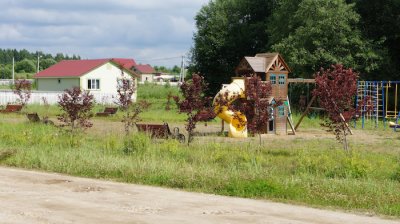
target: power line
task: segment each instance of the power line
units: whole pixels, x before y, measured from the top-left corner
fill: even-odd
[[[145,59],[135,59],[138,61],[159,61],[170,60],[175,59],[179,59],[183,56],[177,56],[175,57],[169,57],[161,58]]]

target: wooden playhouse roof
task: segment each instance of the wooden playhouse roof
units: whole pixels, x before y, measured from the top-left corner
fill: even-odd
[[[237,72],[245,70],[250,69],[254,72],[258,73],[260,72],[265,73],[269,71],[286,71],[290,73],[291,71],[282,57],[279,53],[261,53],[255,55],[257,56],[253,57],[245,57],[241,62],[237,68],[236,70]]]

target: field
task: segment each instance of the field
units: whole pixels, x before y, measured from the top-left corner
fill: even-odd
[[[297,136],[280,136],[264,135],[260,146],[258,138],[238,139],[231,139],[217,134],[220,129],[220,121],[199,124],[196,130],[199,134],[191,145],[181,144],[173,140],[151,139],[144,134],[133,133],[128,140],[132,142],[130,149],[125,148],[123,133],[123,125],[120,121],[122,114],[118,113],[114,118],[94,118],[94,127],[77,136],[71,136],[55,127],[28,123],[23,114],[0,115],[0,165],[12,166],[63,173],[80,176],[114,180],[122,182],[161,186],[186,190],[232,196],[263,199],[320,207],[348,210],[354,212],[400,217],[400,134],[388,128],[380,127],[376,129],[368,124],[365,130],[354,130],[354,135],[349,137],[351,152],[345,152],[332,135],[326,132],[319,126],[320,119],[305,118]],[[142,114],[143,121],[155,123],[169,122],[172,127],[178,126],[183,131],[185,115],[177,114],[174,107],[171,111],[165,111],[166,94],[170,91],[177,95],[177,89],[157,86],[139,86],[138,97],[152,103],[150,109]],[[29,105],[25,112],[38,112],[41,116],[47,113],[54,122],[59,111],[57,107],[51,106],[48,111],[38,105]],[[98,105],[95,110],[99,111],[104,108]],[[298,120],[298,114],[293,120]]]

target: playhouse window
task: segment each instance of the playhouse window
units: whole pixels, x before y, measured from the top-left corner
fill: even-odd
[[[272,75],[271,73],[270,78],[271,85],[272,84],[276,84],[276,75]]]
[[[285,75],[279,75],[279,83],[280,85],[284,85],[285,83]]]
[[[98,79],[89,79],[88,82],[88,86],[87,86],[89,90],[99,90],[100,88],[100,80]]]
[[[278,113],[280,117],[283,117],[285,114],[285,110],[284,106],[279,106],[278,109]]]

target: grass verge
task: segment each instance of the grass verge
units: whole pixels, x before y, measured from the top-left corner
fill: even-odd
[[[323,206],[400,217],[400,154],[389,150],[379,141],[369,144],[353,143],[353,152],[345,153],[333,139],[310,139],[294,138],[287,140],[282,145],[282,139],[271,139],[258,146],[256,138],[245,141],[235,140],[222,143],[210,137],[198,138],[190,147],[171,140],[152,140],[142,134],[132,134],[128,151],[121,135],[115,134],[108,135],[88,134],[72,137],[53,127],[39,124],[19,123],[7,123],[1,122],[0,127],[0,164],[10,166],[64,173],[79,176],[108,179],[124,182],[162,186],[187,190],[225,195],[272,200],[317,206]],[[396,140],[390,143],[393,148],[400,149],[400,142]],[[378,151],[370,150],[377,147]]]

